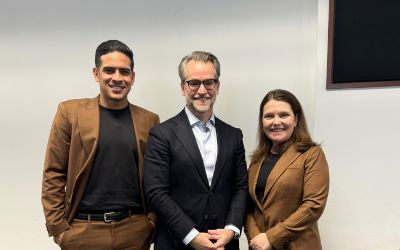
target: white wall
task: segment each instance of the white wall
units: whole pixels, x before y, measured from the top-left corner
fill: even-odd
[[[131,101],[156,112],[165,120],[179,112],[184,106],[185,101],[180,92],[177,67],[182,57],[194,50],[212,51],[220,59],[222,66],[221,86],[215,109],[217,117],[243,129],[245,145],[248,153],[255,147],[258,105],[265,93],[274,88],[286,88],[292,90],[302,99],[311,125],[314,107],[315,58],[317,3],[310,0],[260,1],[245,2],[237,0],[201,1],[176,0],[172,1],[55,1],[51,0],[33,1],[16,1],[2,2],[0,10],[0,68],[3,75],[0,94],[1,108],[0,148],[2,173],[0,179],[2,224],[6,225],[0,229],[1,240],[0,249],[58,249],[47,236],[40,200],[41,178],[44,154],[50,127],[58,103],[66,99],[96,96],[99,88],[90,74],[94,63],[94,52],[97,45],[107,39],[120,39],[134,48],[136,64],[136,82],[130,97]],[[242,244],[247,245],[243,236]]]
[[[400,87],[341,90],[329,91],[325,90],[328,10],[328,0],[319,0],[318,15],[318,48],[316,79],[316,92],[314,131],[315,138],[323,141],[324,148],[330,165],[331,186],[328,204],[320,223],[321,231],[326,249],[400,249],[400,202],[399,198],[400,160],[399,148],[400,134],[399,130],[400,124]]]
[[[399,90],[394,88],[382,90],[354,90],[328,92],[324,89],[326,40],[326,0],[259,0],[247,2],[238,0],[200,1],[175,0],[167,1],[55,1],[51,0],[33,1],[0,1],[0,67],[2,74],[0,97],[0,159],[1,211],[3,226],[0,230],[2,249],[57,249],[47,236],[40,201],[41,177],[45,149],[50,127],[58,102],[66,99],[96,96],[99,90],[90,73],[94,63],[94,50],[99,43],[108,39],[120,39],[134,48],[136,64],[136,81],[129,100],[160,114],[163,121],[183,109],[185,99],[180,95],[177,65],[182,57],[194,50],[212,51],[220,60],[222,65],[221,87],[215,109],[216,115],[235,126],[242,128],[247,153],[251,152],[255,144],[258,105],[265,93],[273,88],[285,88],[296,94],[303,104],[311,130],[315,130],[316,139],[322,141],[331,167],[332,185],[327,209],[321,220],[321,230],[325,249],[391,249],[400,246],[394,240],[399,227],[399,206],[393,195],[395,179],[400,170],[394,169],[398,119],[395,112],[400,106],[395,96]],[[245,250],[245,238],[241,247]]]

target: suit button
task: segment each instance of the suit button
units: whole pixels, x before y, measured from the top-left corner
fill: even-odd
[[[208,220],[208,215],[206,214],[203,216],[204,220]]]
[[[212,193],[211,191],[210,196],[213,197],[214,195],[213,191]]]

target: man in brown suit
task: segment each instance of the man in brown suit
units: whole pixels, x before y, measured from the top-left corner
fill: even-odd
[[[100,95],[92,99],[71,100],[60,103],[51,130],[45,159],[42,188],[42,201],[48,233],[62,249],[149,249],[154,229],[154,214],[148,212],[143,193],[143,156],[149,129],[159,123],[159,117],[153,113],[129,103],[127,97],[135,78],[133,54],[128,46],[118,40],[111,40],[102,43],[97,47],[93,75],[100,87]]]

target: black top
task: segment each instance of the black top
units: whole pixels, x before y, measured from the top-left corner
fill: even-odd
[[[258,178],[256,186],[256,192],[255,192],[259,201],[261,201],[264,195],[264,191],[266,186],[267,179],[272,169],[278,160],[280,156],[281,155],[275,154],[270,154],[264,161],[261,167]]]
[[[137,152],[137,148],[135,134],[130,112],[128,105],[125,109],[116,110],[108,109],[100,106],[100,123],[98,147],[92,168],[90,177],[78,210],[80,212],[105,212],[141,208],[141,199],[138,173]]]

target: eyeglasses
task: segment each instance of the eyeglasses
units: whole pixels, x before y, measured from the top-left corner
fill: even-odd
[[[217,79],[208,79],[201,81],[202,80],[197,80],[193,79],[195,80],[190,80],[186,81],[186,82],[191,90],[196,91],[197,91],[200,87],[202,83],[206,90],[212,90],[215,86],[218,82],[219,83]]]

